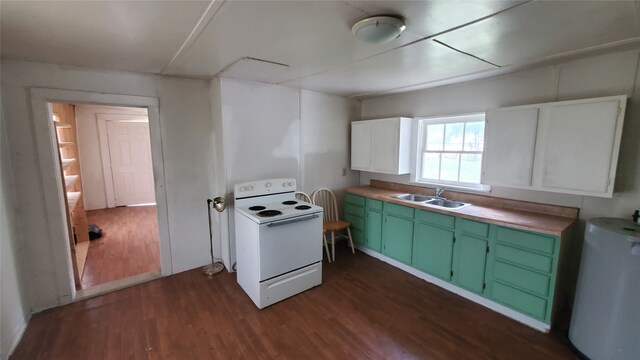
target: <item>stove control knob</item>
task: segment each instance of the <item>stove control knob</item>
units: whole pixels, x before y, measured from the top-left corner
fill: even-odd
[[[246,188],[250,191],[252,191],[254,188],[254,186],[252,185],[250,185]]]
[[[289,182],[288,185],[289,187],[293,187],[294,186],[294,182]]]
[[[265,187],[267,188],[271,188],[272,184],[271,182],[267,182],[266,184],[265,182]]]

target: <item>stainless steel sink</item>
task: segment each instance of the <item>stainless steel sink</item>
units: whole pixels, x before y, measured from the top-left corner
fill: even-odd
[[[441,199],[433,199],[425,202],[424,204],[427,205],[446,208],[460,208],[465,207],[471,205],[471,204],[455,201],[443,199],[439,198]]]
[[[423,202],[428,201],[434,199],[434,198],[435,197],[431,196],[416,194],[401,194],[403,195],[399,195],[395,196],[395,198],[403,200],[411,201],[416,202]]]

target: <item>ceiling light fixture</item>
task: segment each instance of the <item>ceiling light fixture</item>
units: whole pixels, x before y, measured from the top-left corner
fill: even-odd
[[[354,24],[352,28],[352,33],[359,39],[367,42],[379,44],[387,43],[399,37],[406,28],[403,19],[398,17],[385,15],[386,16],[374,16],[366,18]]]

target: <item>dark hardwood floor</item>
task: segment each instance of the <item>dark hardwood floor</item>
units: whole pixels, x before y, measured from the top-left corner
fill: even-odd
[[[559,335],[543,334],[359,252],[352,256],[343,244],[339,244],[337,262],[332,264],[323,263],[323,285],[259,311],[236,283],[235,274],[225,272],[210,279],[196,269],[34,315],[12,359],[331,359],[572,359],[576,358]]]
[[[99,239],[91,241],[84,272],[81,283],[83,289],[100,284],[160,269],[160,263],[156,206],[138,206],[134,207],[121,207],[86,211],[88,223],[98,224],[103,230],[103,236]]]

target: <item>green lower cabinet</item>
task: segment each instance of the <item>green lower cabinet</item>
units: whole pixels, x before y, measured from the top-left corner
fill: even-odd
[[[455,232],[442,229],[421,223],[416,223],[414,230],[412,266],[420,270],[447,281],[451,280],[453,249]]]
[[[487,254],[488,241],[471,236],[460,234],[456,240],[454,248],[455,265],[453,282],[459,286],[476,293],[483,294],[485,275],[485,269]]]
[[[392,215],[384,214],[383,233],[383,254],[401,262],[407,264],[411,264],[413,235],[413,220],[399,217]]]
[[[362,230],[354,228],[350,228],[350,230],[354,244],[359,245],[365,245],[366,241],[365,234],[366,233]],[[330,237],[330,233],[327,233],[327,238],[329,241]]]
[[[380,252],[382,243],[382,230],[383,216],[381,212],[367,209],[366,214],[366,220],[365,224],[366,230],[366,237],[365,246],[375,251]]]

